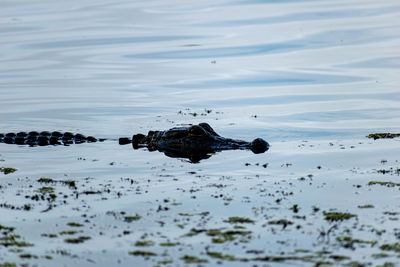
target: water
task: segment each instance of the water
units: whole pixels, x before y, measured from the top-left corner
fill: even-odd
[[[266,181],[265,190],[277,187],[291,188],[290,181],[312,173],[317,184],[329,181],[330,190],[318,191],[315,204],[305,192],[314,193],[313,189],[299,184],[294,189],[296,198],[283,197],[284,206],[279,213],[286,215],[289,205],[300,204],[307,206],[303,211],[311,212],[311,206],[328,199],[323,209],[339,207],[349,211],[348,203],[334,202],[337,189],[348,199],[354,199],[352,183],[364,183],[376,178],[375,168],[398,167],[396,152],[399,144],[397,140],[370,142],[363,137],[371,132],[400,132],[399,52],[400,3],[390,0],[382,2],[363,0],[339,1],[262,1],[252,0],[200,1],[125,1],[35,2],[2,0],[0,12],[0,132],[28,130],[55,130],[79,132],[97,137],[116,138],[150,130],[162,130],[183,124],[209,122],[220,135],[247,140],[262,137],[270,142],[271,148],[267,154],[255,155],[248,151],[230,151],[219,153],[197,164],[166,157],[161,153],[136,150],[111,142],[65,147],[43,147],[33,148],[0,144],[0,165],[18,168],[16,173],[1,177],[2,190],[9,190],[0,201],[21,205],[27,203],[22,196],[41,186],[35,180],[44,176],[56,179],[76,179],[79,193],[84,186],[103,191],[109,184],[111,192],[106,202],[96,195],[73,201],[71,189],[52,184],[70,197],[70,206],[57,202],[59,207],[42,214],[48,202],[36,204],[31,212],[21,212],[3,208],[3,223],[13,225],[36,245],[30,251],[40,258],[23,260],[3,247],[0,256],[3,261],[53,263],[42,258],[45,253],[66,264],[81,265],[87,261],[83,254],[87,252],[95,258],[105,250],[112,255],[103,264],[114,264],[117,259],[123,264],[137,263],[153,265],[161,259],[146,261],[141,258],[127,255],[127,251],[138,249],[132,243],[144,233],[160,240],[153,232],[169,229],[180,243],[192,245],[191,255],[205,250],[197,241],[185,241],[178,237],[189,231],[196,223],[182,223],[184,230],[169,225],[175,215],[166,212],[166,228],[161,228],[156,222],[165,218],[155,211],[164,199],[182,201],[183,205],[169,208],[185,212],[210,211],[214,219],[220,223],[232,214],[248,216],[259,206],[276,208],[275,198],[265,200],[262,192],[257,191],[248,205],[245,197],[253,194],[252,188],[263,184],[257,177]],[[47,228],[56,233],[64,221],[81,220],[82,211],[102,219],[92,219],[98,225],[84,233],[92,235],[92,240],[79,245],[66,244],[62,238],[47,240],[40,235]],[[112,224],[124,229],[129,226],[104,213],[116,209],[148,216],[134,235],[120,235],[122,231],[112,230]],[[272,235],[268,234],[250,244],[275,254],[284,249],[277,242],[262,243]],[[289,247],[299,247],[302,241],[309,250],[317,237],[314,226],[312,236],[296,234],[296,241],[288,242]],[[79,254],[78,259],[61,256],[53,247]],[[235,199],[227,206],[209,195],[219,195],[220,190],[223,199]],[[124,178],[135,179],[142,195],[134,194],[136,187],[126,182]],[[226,253],[245,254],[240,249],[225,245]],[[169,250],[175,265],[183,254]],[[194,201],[190,188],[202,188]],[[370,193],[364,192],[355,201],[368,200]],[[261,231],[263,222],[259,221],[252,233]],[[220,183],[229,189],[216,189],[210,185]],[[317,165],[323,165],[322,172],[315,173]],[[388,203],[397,197],[393,194],[387,196]],[[281,233],[277,238],[286,239],[288,233]],[[381,159],[388,160],[388,165],[381,166]],[[348,170],[360,167],[356,175]],[[387,207],[384,200],[375,207]],[[39,227],[36,233],[30,233],[31,227]],[[342,183],[344,178],[352,178],[350,183]],[[315,218],[313,225],[324,223]],[[224,208],[226,212],[220,214],[214,212]],[[72,212],[66,219],[60,215]],[[277,180],[279,185],[269,184]],[[373,261],[366,252],[369,262]]]

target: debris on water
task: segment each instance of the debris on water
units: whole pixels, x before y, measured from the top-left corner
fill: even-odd
[[[339,221],[347,220],[354,217],[358,217],[356,215],[348,213],[338,212],[324,212],[325,220],[334,222]]]
[[[185,255],[180,258],[180,259],[184,261],[184,262],[188,264],[195,263],[199,264],[202,263],[207,263],[208,261],[208,260],[196,257],[197,256]]]
[[[370,134],[365,137],[370,138],[371,138],[375,140],[378,139],[392,139],[398,137],[400,137],[400,133],[373,133],[371,134]]]
[[[5,175],[16,172],[17,170],[16,168],[6,167],[0,167],[0,172],[3,172]]]
[[[91,237],[89,236],[80,236],[76,238],[68,238],[64,240],[66,243],[75,244],[79,244],[91,239]]]

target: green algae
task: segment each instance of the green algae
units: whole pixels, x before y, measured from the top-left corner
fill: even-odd
[[[37,181],[37,182],[42,183],[53,183],[56,181],[51,178],[43,177],[41,179],[40,177]]]
[[[178,242],[172,242],[166,241],[168,242],[163,242],[158,245],[166,247],[171,247],[176,246],[181,244]]]
[[[33,244],[23,241],[21,241],[19,240],[20,236],[18,235],[10,234],[12,235],[7,234],[0,237],[0,246],[9,247],[24,247],[33,246]]]
[[[372,254],[371,256],[376,259],[385,258],[390,256],[386,253],[374,253],[376,254]]]
[[[373,133],[368,135],[365,137],[370,138],[375,140],[378,139],[392,139],[396,137],[400,137],[400,133]]]
[[[350,259],[350,257],[342,255],[329,255],[329,258],[334,260],[337,261],[341,261],[345,260]]]
[[[228,220],[224,220],[224,222],[235,224],[238,223],[254,223],[254,221],[248,218],[244,217],[229,217]]]
[[[350,218],[357,217],[356,215],[348,213],[338,212],[324,212],[323,215],[324,213],[325,220],[333,222],[341,221],[345,220],[349,220]]]
[[[305,256],[301,257],[295,256],[266,256],[262,257],[257,257],[249,260],[257,261],[276,262],[295,261],[299,261],[310,262],[314,259],[313,258],[312,256]]]
[[[68,226],[73,227],[82,227],[85,225],[78,223],[74,222],[71,222],[67,223]]]
[[[134,250],[136,251],[132,251],[128,252],[129,255],[138,256],[149,257],[153,256],[157,256],[157,254],[153,252],[148,251]]]
[[[10,262],[2,262],[4,263],[0,263],[0,267],[17,267],[17,264]]]
[[[206,234],[213,237],[211,241],[213,242],[211,243],[224,243],[229,241],[233,241],[235,240],[237,236],[247,236],[251,234],[251,231],[230,230],[225,231],[221,231],[217,229],[212,229],[208,231],[207,232]]]
[[[16,253],[22,253],[24,250],[20,248],[12,248],[8,250],[9,252]]]
[[[49,233],[45,233],[41,234],[42,237],[55,238],[59,237],[58,236],[57,234]]]
[[[36,191],[42,194],[49,194],[54,193],[54,188],[52,187],[42,187],[40,188]]]
[[[268,224],[271,225],[282,225],[285,229],[288,225],[292,225],[293,223],[294,222],[285,219],[282,219],[278,220],[272,220],[268,221]]]
[[[380,246],[380,249],[386,251],[393,251],[399,253],[400,253],[400,243],[394,243],[392,244],[384,244]]]
[[[152,246],[155,244],[154,241],[148,240],[140,240],[135,242],[135,246],[145,247]]]
[[[359,205],[358,208],[363,209],[375,208],[374,207],[374,205],[370,204],[366,204],[362,205]]]
[[[213,252],[209,251],[208,253],[207,251],[207,255],[213,258],[219,259],[222,260],[232,261],[236,261],[238,259],[233,255],[227,254],[223,254],[219,252]]]
[[[89,236],[79,236],[81,237],[73,238],[68,238],[64,240],[64,242],[72,244],[79,244],[91,239],[91,237]]]
[[[180,259],[184,261],[184,262],[188,264],[192,264],[207,263],[208,261],[208,260],[196,257],[197,256],[185,255],[180,258]]]
[[[5,175],[16,172],[17,170],[16,168],[6,167],[0,167],[0,172],[3,172]]]
[[[400,183],[396,183],[389,181],[371,181],[367,184],[370,185],[378,185],[390,187],[400,186]]]
[[[42,177],[38,179],[37,182],[42,183],[48,184],[51,183],[58,183],[69,186],[69,187],[77,189],[76,188],[76,182],[73,180],[55,180],[51,178],[46,177]]]
[[[165,260],[158,261],[157,263],[162,265],[166,265],[169,264],[169,265],[173,263],[173,261],[169,259],[165,259]]]
[[[338,236],[340,237],[336,237],[336,239],[340,244],[342,247],[347,248],[353,249],[355,248],[354,245],[357,244],[367,244],[371,245],[371,247],[377,244],[377,241],[373,240],[369,240],[355,239],[349,236]]]
[[[381,265],[377,265],[376,267],[392,267],[399,266],[397,264],[390,262],[386,262]]]
[[[25,204],[21,206],[18,206],[6,203],[0,203],[0,208],[4,208],[14,210],[20,210],[29,211],[33,208],[32,207],[30,204]]]
[[[63,235],[73,235],[78,233],[78,231],[70,230],[64,230],[66,231],[62,231],[58,234]]]
[[[25,259],[38,259],[38,256],[37,256],[33,254],[27,253],[23,253],[25,254],[20,254],[19,257]]]
[[[298,204],[294,204],[291,208],[288,209],[292,210],[294,213],[298,213],[299,212],[299,208]]]
[[[124,216],[124,221],[129,223],[135,221],[139,220],[140,218],[141,220],[141,216],[137,214],[136,215]]]

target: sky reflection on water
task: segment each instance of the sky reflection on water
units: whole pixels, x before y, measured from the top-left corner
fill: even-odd
[[[299,126],[298,131],[310,132],[308,125],[312,124],[315,131],[340,131],[342,135],[355,134],[345,121],[354,123],[362,133],[383,127],[395,129],[393,114],[400,113],[398,93],[398,33],[400,27],[396,19],[400,7],[396,1],[381,3],[356,1],[344,2],[294,1],[227,1],[216,3],[181,4],[177,9],[162,2],[144,3],[119,2],[114,4],[104,1],[95,4],[87,2],[71,7],[48,2],[41,5],[22,5],[5,4],[0,28],[3,33],[0,78],[2,105],[0,126],[5,129],[25,125],[50,126],[61,118],[60,130],[78,125],[94,134],[98,132],[107,135],[117,134],[103,125],[124,118],[139,122],[119,129],[134,131],[144,122],[155,121],[158,115],[178,121],[196,123],[205,118],[177,117],[176,113],[185,108],[201,110],[207,108],[221,111],[218,116],[211,118],[221,128],[231,123],[242,124],[256,131],[262,125],[266,130],[288,132]],[[175,124],[166,122],[159,126],[169,127]],[[374,114],[382,114],[381,110],[388,110],[387,116]],[[76,114],[91,114],[82,116],[82,122]]]

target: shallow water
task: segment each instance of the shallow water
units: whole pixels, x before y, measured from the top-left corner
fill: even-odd
[[[244,258],[248,249],[258,249],[269,255],[291,254],[298,248],[314,251],[337,249],[338,243],[322,241],[318,231],[333,226],[324,221],[321,212],[334,208],[359,214],[356,228],[361,238],[381,239],[375,247],[364,246],[357,255],[345,248],[335,251],[365,263],[396,262],[396,253],[384,259],[370,256],[381,244],[397,241],[393,220],[381,212],[400,209],[389,204],[399,199],[396,190],[365,186],[370,180],[400,180],[395,173],[384,176],[375,170],[398,167],[399,140],[368,141],[364,136],[373,132],[400,132],[399,54],[400,4],[396,1],[379,2],[366,0],[336,1],[186,1],[85,1],[77,3],[2,1],[0,12],[0,132],[31,130],[49,130],[70,131],[112,139],[150,130],[161,130],[184,124],[209,122],[220,135],[247,140],[262,137],[272,145],[268,153],[256,155],[248,151],[225,151],[195,164],[145,150],[134,150],[129,146],[120,146],[114,141],[65,147],[29,147],[0,144],[0,166],[15,167],[17,172],[0,177],[1,202],[19,206],[28,203],[24,196],[34,194],[39,187],[38,178],[73,179],[78,183],[76,191],[57,183],[52,185],[60,192],[53,210],[41,213],[50,204],[45,201],[34,203],[30,211],[18,211],[0,207],[1,224],[16,227],[16,232],[36,245],[23,250],[40,257],[28,259],[20,258],[18,253],[1,246],[0,260],[52,266],[55,261],[69,265],[83,265],[96,259],[94,264],[108,266],[118,262],[123,265],[138,263],[151,266],[164,259],[173,259],[172,265],[186,264],[179,258],[186,254],[207,258],[205,247]],[[251,227],[252,236],[246,248],[231,243],[213,244],[204,234],[192,239],[181,238],[192,228],[227,227],[223,220],[231,216],[246,216],[257,220]],[[148,259],[129,255],[128,251],[139,249],[133,244],[140,239],[164,240],[163,234],[185,246],[169,248],[149,246],[149,250],[169,255]],[[81,244],[68,244],[60,234],[58,238],[46,238],[40,235],[46,232],[60,232],[70,220],[86,223],[84,231],[93,238]],[[269,220],[284,217],[300,224],[288,208],[295,204],[301,206],[300,215],[307,216],[303,232],[290,227],[282,230],[262,226]],[[106,211],[124,211],[142,215],[142,220],[128,224],[116,216],[107,215]],[[360,225],[388,229],[386,235],[376,237],[359,230]],[[357,205],[365,204],[371,197],[375,197],[373,217],[369,209],[357,210]],[[336,236],[347,234],[353,224],[339,223]],[[75,194],[89,189],[103,193],[74,198]],[[312,205],[321,206],[319,217],[312,212]],[[191,213],[190,218],[180,218],[179,212]],[[309,261],[295,261],[291,264],[308,265]],[[314,183],[303,182],[300,177],[312,178]],[[207,216],[192,215],[204,211],[211,213]],[[277,191],[293,191],[289,196]],[[53,260],[46,260],[43,255],[51,255]],[[164,205],[169,207],[168,211],[158,209]],[[216,264],[216,259],[208,259],[210,264]],[[122,234],[128,227],[132,233]],[[173,200],[182,204],[173,207]],[[72,255],[63,255],[63,249]],[[238,266],[245,263],[234,261]]]

